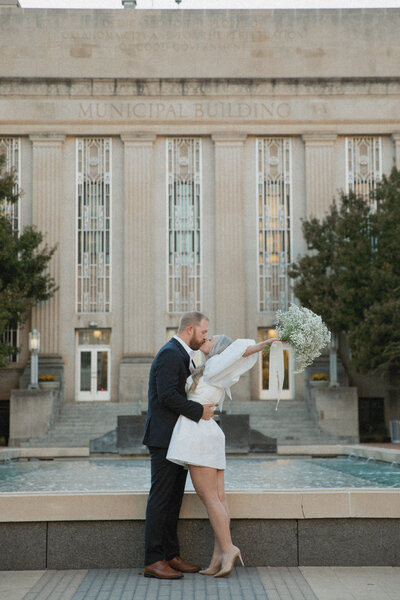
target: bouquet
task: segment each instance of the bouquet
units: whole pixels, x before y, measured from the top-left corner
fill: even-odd
[[[281,341],[289,343],[293,349],[295,354],[296,368],[295,373],[299,373],[303,371],[305,367],[311,364],[315,358],[321,354],[321,350],[331,341],[331,334],[319,315],[315,314],[309,309],[292,304],[287,312],[277,310],[277,335]]]

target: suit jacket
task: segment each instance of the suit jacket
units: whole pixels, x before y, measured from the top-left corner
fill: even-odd
[[[184,347],[174,337],[162,347],[153,361],[150,372],[148,394],[148,408],[143,445],[168,448],[173,429],[178,418],[181,414],[197,422],[201,419],[203,412],[203,406],[196,402],[187,399],[185,391],[186,378],[191,374],[189,368],[190,358]]]

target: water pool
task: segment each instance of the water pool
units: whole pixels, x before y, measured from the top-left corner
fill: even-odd
[[[273,490],[341,488],[400,488],[400,466],[388,463],[371,461],[349,457],[342,457],[325,459],[301,458],[247,458],[228,458],[225,478],[227,490]],[[148,491],[150,483],[150,463],[148,459],[132,459],[50,460],[13,461],[0,465],[0,493],[19,492],[55,492]],[[186,489],[193,490],[189,476]]]

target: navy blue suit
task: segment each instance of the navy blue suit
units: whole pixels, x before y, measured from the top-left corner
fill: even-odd
[[[190,358],[184,347],[173,337],[169,342],[162,347],[154,359],[150,370],[148,396],[148,410],[143,443],[149,447],[151,458],[151,487],[147,504],[145,534],[145,564],[149,565],[160,560],[170,560],[179,554],[179,544],[177,536],[177,525],[186,481],[187,471],[182,467],[165,459],[174,425],[181,414],[197,422],[202,418],[203,408],[199,403],[187,400],[185,392],[185,382],[190,373],[189,366]]]

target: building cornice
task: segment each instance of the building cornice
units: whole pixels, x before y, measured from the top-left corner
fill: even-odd
[[[237,96],[272,95],[276,94],[303,96],[316,95],[325,96],[382,95],[386,96],[400,93],[400,77],[364,78],[259,78],[245,79],[215,78],[211,79],[191,78],[186,79],[156,78],[141,79],[111,78],[21,78],[0,77],[0,96],[55,97],[91,97],[102,98],[155,96],[160,97],[176,96],[185,97],[221,96],[232,95]]]

